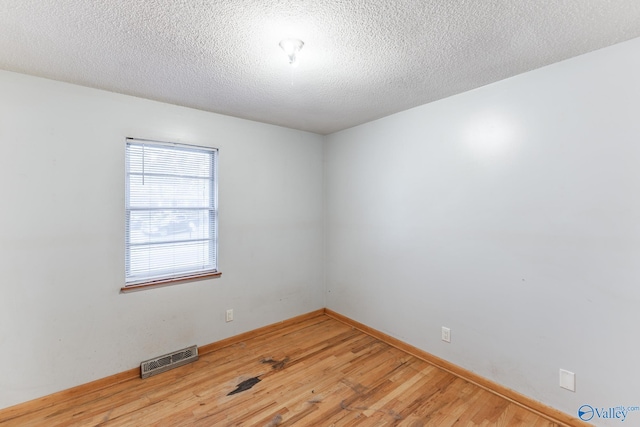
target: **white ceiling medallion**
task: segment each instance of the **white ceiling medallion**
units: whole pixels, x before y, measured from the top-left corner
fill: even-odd
[[[293,66],[297,66],[297,55],[299,51],[300,51],[304,44],[303,40],[292,38],[284,39],[279,43],[280,46],[287,55],[289,59],[289,63]]]

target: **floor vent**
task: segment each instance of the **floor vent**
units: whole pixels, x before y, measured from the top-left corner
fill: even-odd
[[[192,362],[198,360],[198,350],[196,345],[148,360],[141,363],[141,378],[146,378]]]

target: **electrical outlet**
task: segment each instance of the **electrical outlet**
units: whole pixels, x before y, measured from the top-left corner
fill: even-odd
[[[448,343],[452,342],[451,341],[451,333],[450,328],[444,327],[443,325],[442,330],[442,340]]]
[[[571,391],[575,392],[575,373],[562,369],[560,369],[560,376],[559,374],[560,380],[560,387]]]
[[[226,310],[226,322],[229,322],[233,321],[233,309],[230,309]]]

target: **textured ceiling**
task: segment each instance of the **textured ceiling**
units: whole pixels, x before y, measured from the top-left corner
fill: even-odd
[[[0,0],[0,68],[239,117],[326,134],[474,88],[583,53],[640,36],[640,0],[312,0]],[[277,43],[291,35],[304,41],[297,68],[292,68]]]

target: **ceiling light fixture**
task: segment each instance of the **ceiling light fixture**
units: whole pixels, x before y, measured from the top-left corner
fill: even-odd
[[[297,66],[297,55],[305,43],[299,39],[290,38],[288,39],[283,39],[279,44],[280,46],[287,55],[289,59],[289,63],[293,66]]]

